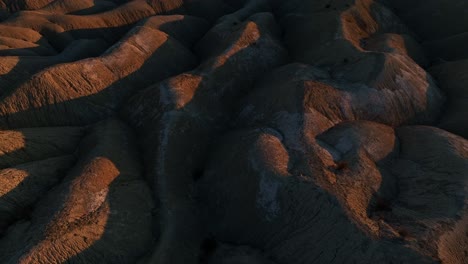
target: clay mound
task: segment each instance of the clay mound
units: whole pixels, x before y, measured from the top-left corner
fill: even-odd
[[[40,9],[41,10],[53,13],[67,14],[80,15],[87,15],[105,12],[114,8],[118,5],[114,2],[116,1],[102,0],[68,1],[64,0],[55,0]]]
[[[98,121],[110,115],[123,100],[133,92],[182,71],[189,69],[195,65],[196,59],[186,47],[165,33],[157,29],[158,23],[146,23],[134,28],[122,40],[111,47],[99,57],[75,62],[56,65],[30,77],[26,82],[4,97],[0,105],[2,120],[5,127],[47,126],[68,125],[80,125]],[[159,70],[155,73],[153,72],[159,64]],[[70,113],[65,115],[61,113]]]
[[[423,127],[406,127],[395,133],[391,128],[372,123],[346,123],[326,132],[314,140],[306,136],[299,149],[286,131],[267,127],[233,133],[223,139],[221,144],[213,153],[200,186],[201,203],[210,205],[207,210],[206,225],[214,227],[213,233],[219,240],[251,245],[264,251],[279,262],[310,263],[311,258],[320,263],[339,263],[345,261],[354,261],[360,263],[389,263],[393,262],[414,263],[437,263],[438,258],[450,263],[463,263],[465,258],[466,194],[467,145],[465,140],[442,131]],[[438,145],[421,149],[421,142],[428,140]],[[429,201],[436,196],[440,197],[440,204],[436,208]],[[443,189],[433,189],[440,181],[449,181]],[[428,158],[445,161],[436,164],[431,162]],[[446,173],[451,175],[450,179],[445,178]]]
[[[440,111],[442,96],[435,84],[422,69],[411,68],[412,61],[408,67],[394,67],[394,72],[389,71],[386,76],[380,76],[372,80],[373,84],[357,83],[348,81],[334,72],[328,72],[312,66],[301,64],[292,64],[284,66],[275,70],[258,83],[257,89],[248,96],[244,104],[244,109],[241,114],[252,123],[257,123],[259,119],[267,118],[275,123],[283,122],[294,122],[298,114],[305,114],[307,119],[314,124],[313,132],[318,133],[324,131],[332,125],[347,120],[371,120],[394,126],[411,123],[427,123],[435,121]],[[401,64],[410,62],[405,57],[397,56],[389,57]],[[362,71],[359,64],[354,66]],[[265,93],[269,94],[268,98],[264,98]],[[349,74],[349,70],[344,73]],[[356,77],[356,73],[351,76]]]
[[[0,181],[2,185],[0,204],[0,233],[3,233],[5,228],[16,221],[28,217],[31,209],[37,200],[41,197],[52,187],[60,181],[63,173],[73,165],[74,160],[74,156],[64,156],[53,158],[21,164],[10,168],[0,170]]]
[[[128,129],[120,122],[111,120],[96,125],[80,145],[80,158],[61,183],[52,190],[36,205],[29,221],[21,222],[9,228],[3,240],[0,254],[7,263],[39,263],[43,262],[96,263],[108,262],[131,263],[148,250],[151,244],[152,234],[147,230],[151,230],[151,218],[152,198],[148,187],[141,179],[140,167],[136,159]]]
[[[60,127],[56,128],[31,128],[18,130],[0,131],[0,174],[1,192],[0,201],[0,236],[4,232],[6,228],[15,221],[20,220],[28,216],[31,209],[38,200],[51,188],[61,180],[63,173],[73,165],[74,161],[73,154],[83,134],[83,129],[78,127]]]
[[[261,13],[253,16],[243,23],[231,25],[233,33],[216,44],[227,49],[210,56],[197,68],[191,71],[166,80],[155,86],[147,88],[136,95],[130,100],[125,112],[126,119],[141,131],[141,142],[145,149],[145,155],[149,165],[148,172],[159,177],[149,179],[156,182],[157,190],[161,193],[163,209],[173,211],[166,221],[160,248],[153,259],[160,261],[178,262],[187,261],[197,255],[199,244],[186,240],[197,234],[199,230],[187,230],[188,228],[199,229],[199,226],[192,226],[187,218],[193,218],[193,201],[183,197],[190,192],[192,177],[201,168],[206,151],[206,146],[214,135],[226,128],[226,123],[237,99],[251,87],[257,73],[264,73],[283,62],[285,53],[278,40],[274,30],[275,24],[273,16],[268,13]],[[184,166],[179,166],[172,158],[188,154],[192,156]],[[233,78],[230,83],[223,83],[227,78]],[[182,247],[185,254],[178,253]],[[151,159],[157,163],[150,163]],[[171,175],[168,179],[165,175]]]
[[[379,34],[363,40],[361,41],[361,45],[365,50],[388,53],[393,53],[403,55],[411,58],[418,64],[422,67],[427,67],[429,64],[429,62],[425,55],[421,46],[411,35],[402,34],[402,35],[391,33],[387,33],[385,34]]]
[[[323,8],[319,11],[305,14],[303,9],[298,13],[293,13],[284,18],[283,25],[285,33],[285,40],[295,60],[312,64],[327,65],[332,65],[352,62],[373,54],[367,54],[365,49],[362,46],[362,42],[368,38],[381,34],[389,33],[404,34],[412,34],[398,19],[392,12],[385,7],[372,1],[367,1],[347,1],[352,3],[346,4],[344,8],[329,10],[329,8]],[[320,38],[315,38],[318,34]]]
[[[198,12],[198,9],[211,3],[218,3],[218,5],[226,6],[222,1],[196,1],[186,4],[181,1],[145,1],[141,0],[131,1],[102,12],[82,15],[70,13],[72,10],[86,10],[86,3],[76,4],[69,3],[72,1],[56,0],[49,5],[37,11],[24,11],[11,16],[3,24],[5,27],[0,36],[7,35],[17,27],[30,29],[38,33],[50,43],[56,50],[62,50],[70,44],[73,40],[87,38],[85,39],[97,38],[104,39],[109,43],[113,43],[119,39],[133,25],[142,19],[155,15],[162,14],[175,13],[177,9],[181,14],[194,15],[210,19],[214,19],[222,15],[225,8],[214,9],[214,14],[206,14],[203,12]],[[97,5],[96,1],[90,1],[87,5]],[[200,10],[209,10],[204,8]]]
[[[468,141],[466,97],[467,39],[466,3],[461,0],[436,1],[370,0],[189,0],[42,0],[0,0],[0,264],[71,263],[207,264],[412,263],[464,264],[468,262]]]
[[[1,1],[0,2],[0,6],[5,9],[12,12],[15,12],[23,10],[33,10],[41,8],[54,1],[55,0],[3,0]]]
[[[21,54],[18,56],[8,56],[11,50],[5,50],[5,56],[0,63],[0,95],[4,95],[15,90],[15,88],[36,73],[44,69],[57,64],[69,62],[100,55],[107,47],[106,43],[100,40],[90,40],[84,39],[72,42],[62,53],[51,56],[40,56],[34,51],[30,50],[26,51],[34,54],[24,54],[24,52],[20,50],[14,50],[11,54]]]
[[[31,56],[38,55],[52,55],[56,54],[55,50],[49,47],[45,47],[47,44],[43,46],[38,45],[38,44],[19,39],[12,38],[8,37],[0,37],[0,48],[1,52],[0,53],[2,56],[15,55],[23,55],[27,56],[27,55]]]

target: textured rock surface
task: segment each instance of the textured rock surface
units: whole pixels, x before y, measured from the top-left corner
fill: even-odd
[[[189,0],[40,0],[0,0],[0,264],[92,263],[199,264],[424,263],[463,264],[468,263],[468,52],[468,24],[465,0],[430,1],[378,0]]]

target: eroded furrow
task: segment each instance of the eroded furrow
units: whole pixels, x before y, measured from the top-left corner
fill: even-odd
[[[183,264],[248,263],[260,264],[361,263],[429,263],[462,264],[467,263],[468,192],[468,149],[466,120],[466,52],[460,49],[466,42],[465,1],[341,0],[241,0],[110,0],[78,1],[56,0],[0,0],[0,235],[0,263],[152,263]]]

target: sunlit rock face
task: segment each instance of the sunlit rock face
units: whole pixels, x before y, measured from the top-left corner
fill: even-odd
[[[391,0],[238,0],[85,0],[0,0],[0,264],[96,263],[205,264],[423,263],[468,264],[468,51],[467,1],[461,0]]]

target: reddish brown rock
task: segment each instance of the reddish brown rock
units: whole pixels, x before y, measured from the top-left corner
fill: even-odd
[[[467,264],[468,191],[468,145],[466,137],[466,28],[466,1],[342,0],[83,0],[0,0],[0,263],[82,263],[197,264],[422,263]]]

